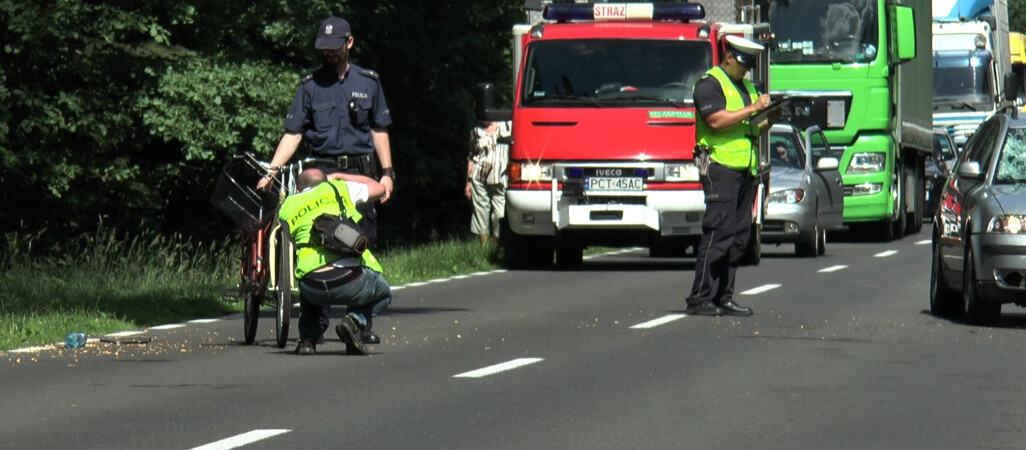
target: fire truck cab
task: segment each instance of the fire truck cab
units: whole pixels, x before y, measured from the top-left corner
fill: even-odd
[[[647,246],[652,256],[682,255],[699,242],[705,200],[694,155],[696,112],[692,97],[693,85],[722,58],[721,36],[733,33],[766,43],[770,37],[768,24],[728,24],[705,21],[705,8],[699,3],[558,3],[538,2],[541,10],[528,10],[528,24],[514,26],[514,86],[509,174],[502,234],[507,266],[516,268],[551,264],[554,252],[559,266],[578,265],[587,246]],[[493,92],[483,89],[478,99],[479,108],[490,109],[494,106]],[[768,55],[764,55],[755,78],[764,84],[768,74]],[[759,199],[754,206],[757,217],[752,230],[757,240],[763,202]],[[769,144],[760,144],[765,153]]]

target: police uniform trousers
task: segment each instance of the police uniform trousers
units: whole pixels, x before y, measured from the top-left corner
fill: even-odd
[[[696,305],[707,300],[720,305],[732,300],[735,276],[747,246],[750,234],[752,210],[757,183],[748,169],[735,170],[711,161],[708,170],[708,175],[703,181],[706,207],[702,224],[702,235],[697,251],[693,287],[686,301],[688,305]]]
[[[314,331],[313,327],[300,327],[300,338],[313,338],[319,341],[323,338],[323,334],[329,327],[329,317],[331,305],[304,305],[302,295],[300,299],[301,307],[301,322],[304,316],[311,315],[319,308],[318,319],[321,333],[315,335],[305,334]],[[357,211],[361,213],[361,230],[368,239],[369,246],[373,246],[377,238],[377,215],[374,202],[365,202],[356,206]],[[351,165],[344,169],[339,169],[337,165],[319,164],[315,166],[327,174],[339,172],[363,175],[376,179],[377,166],[375,153],[369,153],[369,163],[362,165]]]

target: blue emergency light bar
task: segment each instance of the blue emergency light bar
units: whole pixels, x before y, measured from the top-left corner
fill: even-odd
[[[705,10],[703,5],[696,3],[598,3],[590,4],[568,3],[554,3],[546,5],[543,14],[544,19],[556,21],[621,21],[642,20],[685,21],[701,20],[705,18]]]

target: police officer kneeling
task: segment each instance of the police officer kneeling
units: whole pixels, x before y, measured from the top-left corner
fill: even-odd
[[[757,186],[755,175],[758,167],[756,140],[760,130],[752,130],[748,121],[752,115],[766,108],[771,103],[768,94],[759,94],[751,81],[745,78],[747,71],[755,67],[756,57],[765,47],[750,40],[735,36],[727,36],[721,64],[710,69],[694,88],[694,101],[699,113],[696,128],[696,142],[710,150],[707,174],[702,178],[706,206],[702,227],[703,233],[698,247],[693,286],[687,300],[686,314],[715,316],[723,314],[745,316],[753,314],[753,310],[733,302],[734,280],[750,236],[751,214]]]
[[[361,335],[369,332],[373,318],[385,310],[392,300],[390,287],[382,275],[382,267],[368,249],[357,257],[346,257],[324,246],[313,228],[315,220],[323,214],[338,216],[342,212],[359,224],[362,218],[355,205],[375,201],[383,195],[385,190],[381,184],[366,176],[338,172],[327,175],[320,169],[308,169],[299,176],[298,187],[301,192],[286,197],[278,215],[285,223],[293,240],[298,245],[295,277],[299,280],[301,311],[299,322],[300,340],[296,350],[297,355],[314,354],[317,340],[327,328],[327,323],[321,324],[319,318],[326,305],[346,305],[346,313],[334,330],[345,345],[347,354],[368,354]]]

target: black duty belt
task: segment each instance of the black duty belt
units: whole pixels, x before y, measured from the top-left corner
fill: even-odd
[[[372,167],[373,153],[361,155],[344,155],[315,157],[314,162],[321,164],[330,165],[342,170],[354,168],[365,170]]]

